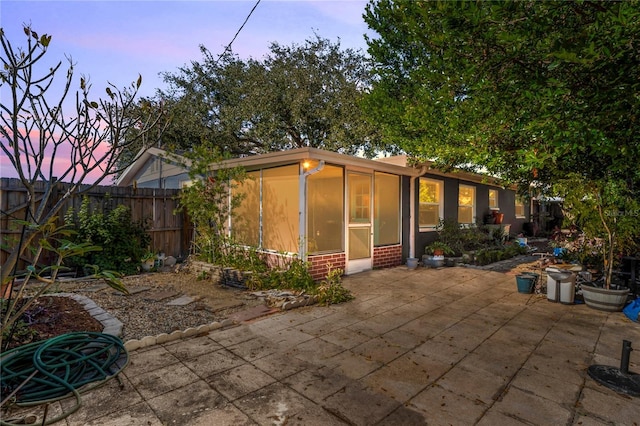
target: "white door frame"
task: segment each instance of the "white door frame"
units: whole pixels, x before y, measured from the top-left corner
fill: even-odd
[[[347,177],[346,182],[347,182],[345,194],[345,222],[346,226],[345,239],[345,274],[351,274],[373,269],[373,199],[374,193],[373,176],[372,172],[358,172],[350,170],[346,170]],[[358,221],[351,221],[352,213],[351,215],[352,204],[351,200],[352,190],[351,176],[358,177],[367,177],[369,180],[368,186],[369,186],[368,194],[359,194],[368,197],[368,205],[363,205],[359,206],[368,209],[368,218],[361,216],[366,213],[366,209],[359,212],[360,217]],[[363,240],[352,239],[352,232],[358,232],[366,239],[368,239],[368,256],[354,259],[350,259],[352,245]],[[362,244],[359,249],[363,250]]]

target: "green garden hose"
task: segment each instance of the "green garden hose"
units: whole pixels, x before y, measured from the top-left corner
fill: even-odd
[[[128,354],[121,340],[117,337],[108,334],[87,332],[65,334],[40,342],[36,342],[15,348],[0,355],[0,396],[3,406],[8,400],[21,407],[33,406],[50,403],[72,396],[76,399],[76,403],[70,410],[43,423],[47,425],[58,421],[76,411],[82,404],[80,394],[96,388],[117,375],[125,368],[129,360]],[[0,419],[0,426],[11,426],[14,424]]]

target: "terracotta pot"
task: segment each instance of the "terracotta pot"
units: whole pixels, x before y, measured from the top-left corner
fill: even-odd
[[[502,224],[504,218],[504,214],[502,213],[497,212],[493,212],[493,215],[495,219],[495,224]]]

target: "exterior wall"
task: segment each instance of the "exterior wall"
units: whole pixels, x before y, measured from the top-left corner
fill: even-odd
[[[310,272],[315,281],[319,281],[324,279],[328,272],[329,263],[333,269],[339,268],[344,270],[346,265],[346,254],[343,252],[318,255],[309,255],[307,260],[310,264]],[[403,252],[404,246],[401,244],[388,246],[374,247],[373,258],[373,268],[387,268],[401,265],[403,262]]]
[[[158,157],[151,157],[145,164],[136,177],[137,187],[142,188],[149,188],[180,189],[183,182],[188,182],[190,179],[188,173],[183,167],[164,160]]]
[[[393,245],[389,246],[374,247],[373,260],[373,269],[381,268],[385,268],[397,266],[401,265],[403,262],[403,245]]]
[[[516,235],[522,232],[523,225],[528,219],[515,217],[515,202],[516,194],[514,190],[449,177],[445,177],[437,175],[426,174],[421,177],[444,181],[444,219],[458,220],[458,193],[460,184],[476,187],[476,223],[482,223],[484,215],[490,213],[488,195],[490,189],[498,189],[498,201],[499,211],[504,214],[503,224],[510,224],[510,235]],[[416,256],[419,257],[424,253],[424,247],[434,241],[437,237],[436,231],[420,231],[419,223],[415,223],[416,240],[415,243]],[[416,217],[418,217],[419,201],[419,178],[417,178],[415,187],[416,195],[416,205],[412,207],[414,209]],[[528,217],[529,213],[525,205],[525,213]]]
[[[328,265],[330,264],[333,269],[338,268],[344,270],[346,265],[345,261],[346,257],[345,252],[336,253],[317,255],[309,255],[307,260],[310,264],[310,272],[314,280],[317,281],[323,280],[326,276],[329,270]]]

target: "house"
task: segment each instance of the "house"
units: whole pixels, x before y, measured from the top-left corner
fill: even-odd
[[[324,278],[328,265],[344,269],[347,274],[403,264],[407,257],[419,257],[427,244],[436,238],[435,228],[441,218],[450,218],[464,225],[475,224],[493,211],[503,213],[503,223],[511,234],[519,233],[528,218],[528,211],[517,199],[514,189],[505,189],[483,175],[461,172],[444,173],[431,168],[429,163],[413,166],[408,166],[406,155],[372,160],[311,148],[300,148],[228,160],[221,163],[225,167],[243,166],[250,178],[233,189],[245,195],[230,224],[230,232],[239,243],[258,248],[274,255],[295,254],[311,263],[313,278]],[[137,186],[156,187],[184,184],[184,168],[175,167],[176,163],[157,150],[138,160],[118,180],[118,185],[130,185],[137,180]],[[156,165],[158,161],[166,162],[167,167]],[[168,170],[176,174],[170,177]]]
[[[131,164],[130,164],[116,180],[115,184],[118,186],[134,186],[140,188],[171,189],[181,189],[190,179],[185,164],[190,164],[189,160],[179,156],[167,153],[166,151],[153,147],[138,152],[137,159]]]

